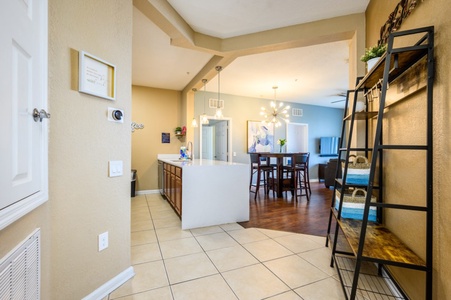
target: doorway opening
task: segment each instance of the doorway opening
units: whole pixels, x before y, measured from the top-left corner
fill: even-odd
[[[287,152],[291,153],[304,152],[308,152],[308,124],[302,123],[287,123],[286,130],[287,142],[288,140],[287,147]]]
[[[222,161],[232,161],[232,155],[231,146],[232,136],[231,119],[227,118],[217,119],[213,117],[208,117],[209,124],[201,124],[199,132],[199,159],[208,159]]]

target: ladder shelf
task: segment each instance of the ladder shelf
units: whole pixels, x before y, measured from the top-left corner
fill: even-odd
[[[391,275],[390,266],[425,272],[424,299],[432,299],[432,207],[432,89],[434,70],[434,26],[422,28],[391,33],[388,40],[387,52],[363,78],[358,78],[355,89],[348,91],[345,104],[340,147],[326,241],[326,247],[331,241],[332,249],[331,266],[336,266],[346,299],[409,299],[407,295]],[[383,137],[384,123],[391,115],[385,116],[392,105],[408,100],[402,99],[390,99],[387,90],[393,85],[397,85],[404,75],[414,73],[419,69],[414,66],[421,66],[422,72],[426,73],[424,86],[426,90],[419,98],[425,100],[425,143],[404,143],[398,144],[386,143]],[[424,152],[425,171],[424,180],[424,194],[414,201],[409,197],[393,195],[393,185],[384,183],[387,161],[393,158],[392,151]],[[396,228],[394,233],[387,224],[384,219],[387,210],[410,211],[425,217],[424,253],[417,253],[409,247],[403,239],[402,229]],[[349,183],[348,176],[350,172],[350,159],[351,155],[365,155],[370,163],[368,169],[368,183]],[[357,146],[353,141],[354,127],[361,123],[365,127],[364,146]],[[360,209],[359,217],[343,217],[345,193],[349,202],[347,208]],[[410,46],[395,47],[395,41],[406,36],[408,42],[419,36],[417,42]],[[361,93],[366,105],[364,111],[356,111],[356,104]],[[356,198],[348,196],[350,192],[356,194],[357,188],[366,194],[358,199],[361,203],[352,203]],[[376,218],[369,219],[370,210],[376,210]],[[369,121],[372,125],[372,136],[369,137]],[[398,162],[404,159],[403,154],[397,157]],[[415,203],[424,198],[424,204]],[[342,167],[342,178],[338,176]],[[353,101],[349,97],[353,93]],[[393,102],[387,104],[386,99]]]

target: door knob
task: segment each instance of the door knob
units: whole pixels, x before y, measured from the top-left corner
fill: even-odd
[[[38,119],[41,123],[43,118],[50,118],[50,113],[48,113],[43,109],[42,108],[39,112],[36,108],[34,108],[33,113],[33,117],[35,122],[38,122]]]

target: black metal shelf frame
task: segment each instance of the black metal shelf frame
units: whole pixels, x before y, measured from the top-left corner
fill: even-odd
[[[396,282],[389,283],[392,279],[385,267],[390,265],[424,271],[426,275],[425,286],[425,299],[432,299],[432,212],[433,208],[432,193],[432,110],[434,66],[434,26],[396,32],[390,34],[386,53],[365,77],[357,79],[356,88],[347,92],[339,152],[339,162],[344,160],[342,179],[338,179],[340,164],[337,164],[336,177],[332,198],[326,243],[333,242],[331,264],[336,265],[346,299],[355,299],[371,295],[386,295],[391,299],[407,299],[406,295],[402,292]],[[402,75],[413,65],[425,57],[427,61],[427,79],[426,86],[427,116],[426,145],[401,145],[383,144],[382,134],[384,114],[387,107],[386,102],[388,85]],[[383,202],[383,151],[426,151],[426,206],[388,203]],[[416,211],[426,213],[426,256],[424,260],[419,257],[383,225],[382,208]],[[371,153],[371,165],[368,185],[346,184],[350,152],[364,152],[367,157]],[[344,191],[350,188],[363,188],[367,191],[362,220],[355,221],[341,217],[343,205]],[[365,272],[366,268],[378,265],[378,272],[369,274],[378,281],[383,269],[386,276],[382,281],[389,285],[383,291],[367,289],[367,285],[361,283],[369,278]],[[357,121],[365,121],[365,147],[352,147],[354,127]],[[414,37],[422,35],[413,46],[394,47],[395,40],[405,36]],[[374,89],[378,93],[379,111],[368,111],[368,102],[372,100]],[[369,148],[368,120],[375,120],[374,143]],[[362,112],[356,112],[356,105],[359,93],[363,93],[367,108]],[[345,239],[352,251],[343,251],[336,248],[340,237]],[[389,246],[395,246],[400,256],[395,259],[383,250]],[[370,207],[377,207],[377,222],[368,221]],[[340,191],[340,202],[336,211],[335,209],[336,191]],[[374,189],[378,192],[377,202],[371,202]],[[335,233],[332,233],[332,223],[335,219]],[[351,108],[350,106],[350,94],[354,95]]]

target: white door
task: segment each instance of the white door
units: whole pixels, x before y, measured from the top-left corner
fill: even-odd
[[[219,121],[215,126],[216,131],[215,148],[215,159],[221,161],[228,161],[228,155],[227,151],[228,145],[227,141],[228,137],[228,122],[226,121]]]
[[[33,116],[34,108],[47,111],[47,0],[2,0],[0,6],[0,92],[2,113],[0,120],[0,134],[1,138],[0,159],[0,230],[47,200],[48,196],[47,163],[47,119],[34,121]]]
[[[202,143],[201,158],[206,159],[213,159],[213,138],[214,136],[213,131],[213,127],[211,126],[204,126],[206,125],[202,126]]]
[[[286,134],[287,138],[287,152],[291,153],[300,152],[308,152],[308,124],[298,123],[288,123],[286,128],[287,132]]]

